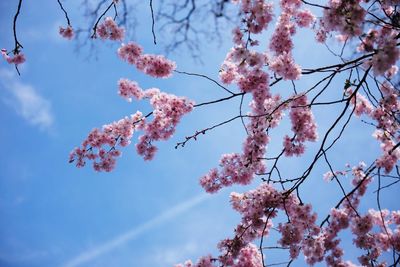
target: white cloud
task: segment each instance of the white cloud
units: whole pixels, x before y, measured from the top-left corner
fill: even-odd
[[[201,203],[207,199],[210,196],[206,194],[201,194],[170,208],[159,215],[148,221],[140,225],[135,227],[128,231],[119,235],[112,239],[96,246],[93,248],[83,252],[63,265],[65,267],[74,267],[79,266],[87,262],[91,261],[116,248],[134,239],[140,235],[150,230],[156,226],[185,212],[191,209],[195,206]]]
[[[153,253],[152,254],[152,259],[157,263],[152,266],[172,266],[177,263],[182,261],[182,256],[185,255],[191,255],[198,251],[199,247],[198,243],[191,241],[192,242],[188,242],[184,245],[171,248],[165,248],[158,250]],[[186,260],[188,259],[183,259]]]
[[[17,113],[31,124],[40,128],[48,130],[53,125],[54,119],[51,109],[51,103],[40,95],[31,85],[22,83],[15,73],[11,71],[3,69],[0,69],[0,78],[2,87],[8,90],[10,96],[3,97],[3,101],[13,107]]]

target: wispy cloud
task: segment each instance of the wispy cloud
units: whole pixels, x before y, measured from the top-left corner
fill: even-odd
[[[91,261],[116,248],[134,239],[140,235],[150,230],[156,226],[185,212],[191,209],[195,206],[201,203],[207,199],[210,196],[206,194],[202,194],[195,197],[185,201],[177,205],[170,208],[159,215],[148,221],[140,225],[135,227],[128,231],[119,235],[116,237],[97,246],[93,248],[83,252],[63,265],[65,267],[74,267],[79,266],[87,262]]]
[[[14,108],[17,113],[31,124],[40,128],[48,130],[53,125],[54,119],[51,109],[51,105],[49,101],[41,96],[31,85],[22,83],[14,72],[3,69],[0,69],[0,85],[9,92],[9,96],[3,97],[3,101],[7,103]]]
[[[186,243],[185,244],[174,247],[169,247],[161,249],[154,251],[151,255],[151,257],[154,262],[155,263],[151,266],[173,266],[179,262],[182,262],[182,259],[183,255],[192,255],[197,252],[199,251],[199,246],[198,242],[190,241]],[[187,261],[187,258],[183,259]]]

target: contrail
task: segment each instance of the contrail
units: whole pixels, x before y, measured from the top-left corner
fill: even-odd
[[[185,212],[190,209],[204,201],[210,196],[206,194],[202,194],[187,200],[171,208],[150,220],[126,232],[121,234],[116,237],[97,246],[93,248],[83,252],[66,263],[61,266],[66,267],[74,267],[79,266],[96,258],[124,244],[129,241],[133,240],[141,234],[162,223]]]

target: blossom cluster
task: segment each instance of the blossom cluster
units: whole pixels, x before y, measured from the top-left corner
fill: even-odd
[[[222,155],[220,162],[220,169],[214,168],[207,174],[200,179],[200,183],[207,192],[216,192],[223,187],[235,184],[249,184],[255,173],[263,173],[265,169],[264,163],[260,160],[265,153],[269,139],[266,130],[277,126],[282,117],[282,111],[289,106],[281,104],[279,95],[273,96],[269,91],[269,80],[268,73],[262,69],[266,64],[270,64],[270,69],[287,79],[297,79],[301,73],[300,68],[295,64],[291,55],[292,44],[291,36],[295,31],[295,26],[291,21],[291,16],[298,15],[305,21],[299,23],[303,26],[309,25],[314,19],[310,11],[298,10],[302,1],[281,1],[281,6],[284,11],[279,19],[269,47],[276,55],[271,61],[266,54],[249,50],[246,43],[243,39],[243,33],[239,28],[235,28],[232,33],[235,45],[227,55],[220,71],[220,79],[227,84],[236,83],[241,91],[252,95],[250,121],[246,127],[248,135],[243,144],[243,153],[232,153]],[[291,112],[293,128],[296,135],[294,140],[285,140],[286,155],[301,155],[304,150],[303,142],[317,140],[316,127],[310,108],[304,107],[295,108],[296,112]],[[245,14],[251,14],[252,1],[243,1],[241,8]],[[306,101],[305,95],[292,100],[294,106],[307,105],[301,101]],[[253,1],[261,5],[265,1]],[[250,44],[254,46],[258,43]]]
[[[261,255],[257,247],[253,244],[249,244],[239,250],[236,261],[232,261],[227,265],[224,266],[231,267],[262,267],[262,260]],[[189,260],[182,264],[176,264],[175,267],[217,267],[216,260],[209,256],[201,257],[198,262],[194,264]]]
[[[262,265],[262,260],[259,256],[259,251],[251,242],[263,236],[268,236],[269,232],[272,227],[271,219],[276,217],[278,209],[283,209],[283,195],[267,183],[263,183],[257,188],[242,194],[233,192],[231,195],[231,203],[233,208],[241,214],[242,220],[235,230],[236,236],[231,239],[228,238],[221,241],[218,246],[221,253],[217,260],[225,266],[254,266],[254,267]],[[236,265],[237,262],[242,262],[243,249],[247,249],[250,245],[253,249],[253,261],[249,261],[249,265]]]
[[[270,69],[286,80],[295,80],[300,78],[301,72],[300,66],[295,63],[292,54],[293,44],[292,37],[296,32],[296,24],[301,27],[310,27],[315,19],[315,16],[308,10],[303,10],[299,9],[302,3],[301,1],[294,0],[290,1],[280,1],[282,11],[279,17],[273,34],[270,41],[269,47],[274,55],[270,62]],[[291,20],[295,17],[295,23]]]
[[[279,107],[280,95],[272,95],[269,91],[269,78],[266,72],[262,70],[263,64],[268,60],[264,53],[251,52],[243,48],[242,43],[233,48],[226,58],[224,65],[222,66],[223,70],[220,74],[222,80],[228,83],[236,82],[241,91],[251,93],[253,99],[250,103],[251,111],[249,114],[250,120],[246,127],[248,134],[243,144],[243,153],[239,153],[223,154],[220,160],[220,170],[214,168],[207,174],[200,179],[201,186],[208,192],[216,192],[224,186],[229,186],[233,184],[249,184],[253,178],[254,174],[265,172],[265,166],[261,159],[265,153],[269,138],[265,129],[276,127],[282,117],[283,106]],[[230,69],[224,69],[226,65]]]
[[[361,5],[361,0],[330,0],[329,3],[328,8],[324,10],[323,16],[320,22],[321,28],[319,32],[323,37],[318,40],[325,41],[327,33],[333,31],[339,31],[342,35],[350,37],[357,36],[361,35],[363,28],[363,23],[365,20],[366,11]]]
[[[371,62],[373,69],[375,75],[382,75],[386,72],[390,70],[396,63],[400,58],[400,50],[398,47],[397,43],[399,31],[384,27],[379,30],[376,40],[374,40],[377,48],[377,52],[372,56]]]
[[[268,27],[268,25],[272,20],[273,16],[272,3],[270,2],[255,0],[240,0],[241,5],[240,8],[246,16],[243,19],[250,33],[259,33]]]
[[[145,124],[145,119],[143,117],[141,112],[136,112],[135,114],[115,122],[103,126],[101,130],[96,128],[91,131],[88,136],[83,142],[81,146],[76,148],[71,152],[69,161],[71,162],[75,161],[77,167],[81,167],[85,166],[87,160],[93,160],[93,166],[96,171],[105,171],[109,172],[115,168],[116,158],[122,153],[117,149],[117,145],[124,147],[130,144],[134,132],[143,128]]]
[[[291,258],[296,258],[302,249],[308,263],[312,264],[323,259],[324,251],[323,238],[315,239],[311,238],[320,234],[320,228],[315,223],[317,218],[316,214],[312,212],[311,204],[304,205],[294,196],[284,191],[280,192],[268,183],[263,183],[257,188],[244,193],[231,193],[231,203],[233,208],[240,213],[242,218],[241,223],[235,228],[235,237],[231,239],[227,238],[219,243],[220,256],[215,259],[225,266],[258,266],[262,265],[262,259],[256,256],[259,252],[251,242],[259,238],[268,236],[273,225],[271,220],[277,217],[279,210],[283,211],[288,217],[288,222],[283,224],[279,224],[277,229],[282,236],[279,242],[284,248],[290,248]],[[247,249],[249,245],[254,247],[253,260],[246,265],[236,265],[238,261],[242,263],[243,249]]]
[[[140,130],[144,132],[138,139],[136,146],[137,153],[142,156],[145,160],[152,160],[158,148],[153,144],[154,141],[165,140],[171,137],[175,131],[176,126],[183,115],[193,110],[194,102],[182,97],[178,97],[174,95],[165,93],[156,88],[152,88],[144,90],[139,86],[137,82],[126,79],[120,79],[118,82],[118,94],[130,102],[133,98],[140,100],[147,97],[154,109],[152,113],[154,119],[148,123],[139,111],[130,118],[125,118],[117,122],[103,126],[102,130],[94,129],[83,143],[81,147],[75,148],[70,155],[70,162],[76,161],[77,167],[83,167],[87,160],[93,160],[93,166],[96,171],[110,171],[115,167],[116,159],[121,153],[117,146],[123,147],[130,144],[134,132]],[[176,66],[175,63],[162,56],[146,54],[142,54],[143,50],[138,44],[131,42],[127,44],[122,44],[118,50],[118,54],[120,58],[135,66],[140,70],[149,75],[155,77],[167,77],[171,75]],[[118,26],[112,18],[108,17],[96,27],[96,32],[100,38],[113,40],[122,41],[124,37],[124,29]],[[71,34],[73,34],[72,28],[60,29],[60,34],[67,38]],[[118,0],[113,3],[117,4]]]
[[[129,79],[120,79],[118,82],[118,94],[129,102],[131,102],[133,96],[136,100],[140,100],[144,97],[144,93],[143,91],[140,87],[137,82],[128,80]]]
[[[116,23],[113,18],[109,17],[106,17],[103,22],[97,25],[96,29],[96,33],[101,39],[105,40],[107,39],[117,41],[122,41],[124,38],[125,31],[123,27],[119,27]]]
[[[9,56],[6,49],[1,49],[1,53],[3,57],[9,64],[13,64],[18,65],[24,63],[26,59],[24,54],[20,52],[13,55],[14,56]]]
[[[200,179],[201,186],[208,192],[216,192],[224,186],[229,186],[233,184],[249,184],[256,173],[262,173],[266,170],[264,164],[261,159],[265,153],[269,139],[266,130],[277,126],[282,117],[282,113],[284,105],[280,106],[280,95],[272,95],[269,91],[269,77],[267,72],[263,70],[264,65],[268,62],[268,58],[266,54],[255,51],[251,51],[246,48],[246,43],[243,39],[243,35],[240,29],[236,28],[232,32],[235,45],[227,55],[221,68],[220,75],[221,80],[227,84],[235,83],[243,93],[251,93],[252,99],[250,103],[251,112],[248,114],[249,122],[246,126],[247,136],[243,143],[243,149],[242,153],[233,153],[221,155],[220,164],[220,169],[214,168],[207,174]],[[249,1],[242,2],[246,11],[251,6]],[[256,2],[264,2],[262,1],[253,1]],[[258,45],[254,43],[251,45]]]
[[[318,137],[317,131],[317,127],[311,109],[308,105],[307,99],[306,95],[295,95],[291,103],[290,118],[292,125],[292,130],[295,134],[293,138],[290,138],[287,134],[284,139],[285,156],[291,156],[295,155],[298,156],[304,153],[305,149],[304,142],[309,141],[316,141]]]
[[[74,31],[72,27],[73,26],[68,25],[65,29],[64,27],[59,27],[59,34],[63,37],[70,40],[74,37]]]
[[[131,42],[127,44],[123,44],[118,50],[118,54],[120,58],[135,66],[139,70],[153,77],[160,78],[165,78],[171,76],[176,66],[174,62],[167,59],[163,55],[142,54],[143,49],[135,43]]]
[[[70,162],[76,161],[76,167],[83,167],[87,160],[93,160],[93,166],[95,170],[108,172],[114,169],[116,163],[116,159],[121,153],[117,146],[125,147],[130,144],[134,133],[140,130],[144,132],[139,138],[136,148],[138,154],[142,156],[145,160],[149,160],[153,158],[158,148],[151,143],[160,140],[166,140],[172,136],[175,131],[176,126],[179,122],[181,117],[192,110],[194,103],[186,98],[180,97],[162,92],[158,89],[154,88],[143,90],[134,82],[122,78],[119,82],[119,91],[121,95],[126,98],[134,95],[137,99],[150,98],[150,103],[154,108],[153,113],[154,119],[148,122],[139,111],[132,115],[111,124],[105,125],[101,129],[95,129],[91,131],[80,147],[75,148],[70,155]]]
[[[364,114],[366,115],[370,115],[372,112],[374,108],[370,101],[363,95],[357,92],[354,96],[353,94],[353,90],[350,88],[349,87],[346,91],[347,94],[351,96],[352,95],[353,95],[350,100],[350,103],[354,106],[354,114],[359,117],[360,116]]]
[[[367,62],[370,66],[371,64],[375,75],[382,75],[386,74],[389,78],[393,76],[397,72],[398,68],[395,64],[400,57],[400,51],[397,45],[397,37],[398,31],[396,31],[387,27],[383,27],[378,30],[374,29],[370,29],[362,40],[358,47],[358,51],[362,52],[366,52],[373,53],[371,60]]]
[[[148,97],[153,108],[153,115],[154,117],[152,121],[147,123],[144,127],[145,134],[139,137],[139,141],[136,147],[138,154],[144,157],[145,160],[151,160],[154,156],[156,148],[152,143],[154,141],[169,139],[174,133],[177,126],[182,116],[193,110],[194,102],[185,98],[162,92],[155,88],[152,88],[144,91],[144,97]]]
[[[219,261],[223,266],[259,266],[264,261],[256,255],[257,248],[251,242],[264,236],[268,236],[273,225],[271,220],[277,218],[278,211],[282,211],[287,218],[287,222],[278,224],[275,229],[280,233],[281,237],[278,241],[282,248],[289,249],[291,260],[296,259],[302,252],[308,265],[313,265],[325,260],[327,266],[332,267],[340,266],[351,267],[358,266],[343,259],[344,251],[340,246],[341,240],[339,236],[340,232],[349,228],[354,237],[353,242],[359,248],[366,252],[357,258],[361,266],[387,266],[384,261],[379,262],[379,257],[383,252],[392,249],[400,251],[400,211],[376,210],[370,209],[364,216],[358,211],[361,198],[365,195],[368,185],[373,179],[366,173],[366,165],[362,162],[349,170],[336,172],[342,174],[351,173],[354,190],[346,196],[340,206],[332,209],[327,220],[329,224],[316,225],[317,217],[310,204],[304,204],[295,196],[288,191],[279,191],[268,183],[264,182],[257,188],[244,193],[231,193],[231,203],[233,208],[241,214],[242,220],[235,230],[234,238],[222,240],[218,246],[220,250],[220,256],[215,258],[210,255],[202,258],[196,265],[192,265],[191,261],[185,262],[189,265],[179,264],[175,267],[190,266],[220,266],[215,263]],[[247,252],[253,260],[244,265],[237,265],[238,262],[242,262],[243,250],[250,247],[254,248],[253,253]]]
[[[339,247],[340,241],[337,233],[349,227],[354,236],[353,241],[358,248],[364,249],[365,253],[358,258],[359,263],[363,266],[387,266],[385,262],[379,262],[378,259],[383,251],[387,251],[393,248],[398,251],[400,247],[399,244],[399,229],[400,231],[399,211],[376,210],[370,209],[365,215],[361,215],[357,210],[362,196],[366,193],[367,186],[373,180],[365,172],[365,163],[360,163],[359,165],[352,168],[352,173],[353,177],[352,184],[357,190],[352,194],[346,198],[341,207],[332,209],[330,223],[327,227],[323,228],[323,233],[325,240],[326,253],[330,252],[332,253],[324,258],[328,266],[348,266],[349,262],[344,262],[342,258],[343,254],[343,250]],[[375,265],[371,265],[374,261]]]
[[[368,20],[366,20],[367,10],[365,10],[361,3],[367,1],[355,0],[348,1],[342,0],[330,0],[328,6],[324,11],[323,16],[320,21],[320,27],[316,35],[317,40],[321,42],[325,41],[328,33],[335,31],[339,32],[342,41],[357,37],[361,40],[357,49],[360,52],[371,53],[373,57],[365,63],[372,66],[375,76],[384,75],[393,75],[393,71],[396,63],[400,57],[400,50],[397,44],[399,31],[395,27],[391,27],[389,23],[377,28],[370,28],[364,33],[364,26]],[[380,1],[382,13],[386,16],[396,16],[395,7],[399,4],[398,1]]]
[[[377,166],[384,168],[388,174],[393,169],[400,157],[400,150],[395,148],[395,146],[399,139],[399,133],[400,125],[395,116],[398,116],[400,109],[400,104],[398,100],[399,93],[390,83],[386,82],[380,86],[383,97],[379,102],[379,105],[371,112],[371,116],[377,123],[377,129],[374,134],[374,137],[381,142],[381,148],[383,152],[382,156],[377,161]]]

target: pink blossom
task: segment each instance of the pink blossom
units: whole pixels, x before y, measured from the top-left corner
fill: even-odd
[[[324,10],[321,27],[328,32],[333,31],[337,31],[344,35],[351,37],[360,35],[362,32],[362,28],[366,13],[367,13],[361,5],[359,0],[352,1],[342,0],[330,0],[329,2],[328,9],[324,9]]]
[[[253,100],[249,103],[252,110],[250,122],[247,127],[249,133],[243,144],[243,150],[242,154],[238,153],[224,154],[220,160],[220,170],[214,169],[208,174],[204,176],[200,179],[200,183],[206,191],[211,193],[215,192],[224,186],[229,186],[233,184],[249,184],[253,178],[254,174],[259,173],[263,173],[265,169],[264,163],[260,160],[265,153],[269,138],[265,132],[266,127],[276,127],[281,117],[281,110],[278,109],[274,112],[275,105],[268,105],[268,99],[272,98],[269,92],[268,77],[265,72],[256,67],[250,71],[244,71],[241,75],[237,82],[242,91],[247,91],[252,93]],[[268,114],[270,111],[270,121],[256,115],[263,114]],[[278,100],[280,96],[276,96],[272,99]]]
[[[141,47],[137,44],[133,42],[129,42],[128,44],[122,44],[120,48],[118,50],[118,54],[120,57],[122,59],[126,61],[130,64],[136,64],[137,61],[139,57],[142,53],[142,47]]]
[[[74,37],[74,32],[73,28],[69,25],[65,28],[61,27],[59,27],[59,34],[63,37],[70,40]]]
[[[144,95],[143,91],[136,82],[128,80],[129,79],[120,79],[118,83],[119,91],[118,90],[119,95],[126,99],[129,102],[131,102],[131,97],[133,97],[138,100],[140,100],[142,99]]]
[[[277,56],[285,52],[287,55],[293,48],[293,43],[291,37],[295,32],[295,25],[291,22],[292,12],[283,12],[280,16],[277,23],[275,30],[270,41],[269,47]]]
[[[271,70],[273,70],[277,74],[281,76],[286,80],[296,80],[300,78],[301,74],[301,69],[299,65],[295,64],[291,54],[290,53],[282,52],[280,55],[272,59],[270,65]]]
[[[248,29],[251,33],[259,33],[263,30],[267,28],[268,25],[272,20],[273,15],[272,10],[272,2],[254,0],[256,1],[241,1],[241,9],[246,15],[244,20]]]
[[[238,45],[242,45],[243,43],[243,39],[242,41],[243,35],[243,34],[240,29],[239,27],[235,27],[232,31],[233,39],[234,44]]]
[[[262,267],[263,265],[261,257],[261,255],[258,248],[253,244],[248,244],[247,246],[241,249],[237,258],[237,262],[232,266],[235,267],[245,267],[243,266],[250,267]]]
[[[151,160],[158,149],[151,143],[160,140],[168,140],[173,134],[177,125],[180,121],[181,117],[192,110],[194,105],[194,102],[182,97],[179,97],[150,89],[150,96],[151,94],[150,103],[154,109],[153,113],[154,119],[150,122],[146,123],[143,130],[146,132],[143,135],[139,137],[139,142],[136,147],[138,154],[144,157],[145,160]],[[149,95],[145,90],[142,95]]]
[[[228,62],[224,62],[219,73],[219,76],[222,82],[226,84],[231,84],[237,77],[237,69],[234,63],[230,62],[226,61]]]
[[[96,171],[106,171],[108,172],[114,169],[116,162],[116,158],[120,156],[121,152],[117,149],[117,145],[123,147],[129,145],[134,131],[141,129],[144,127],[145,120],[140,112],[137,112],[129,117],[127,117],[111,124],[105,125],[101,129],[93,129],[88,136],[83,142],[81,147],[78,147],[73,150],[70,155],[70,162],[76,161],[76,167],[83,167],[87,160],[93,160],[93,166]]]
[[[160,55],[155,55],[145,54],[140,56],[137,60],[136,65],[137,68],[142,71],[148,75],[158,78],[166,78],[172,75],[172,72],[175,70],[176,66],[175,62],[171,61]]]
[[[294,96],[294,98],[290,105],[291,105],[290,118],[292,125],[292,130],[296,136],[293,138],[289,138],[289,136],[285,136],[284,140],[285,154],[287,156],[291,156],[295,155],[298,156],[304,153],[305,149],[303,142],[308,141],[316,141],[318,137],[316,125],[311,109],[308,105],[306,95],[302,95],[298,96]]]
[[[386,71],[385,76],[389,79],[393,78],[394,77],[395,77],[398,72],[399,69],[398,66],[394,65],[392,65],[389,70]]]
[[[376,41],[377,51],[372,57],[371,62],[373,69],[375,75],[384,75],[385,72],[390,70],[396,63],[400,57],[400,50],[397,46],[397,40],[396,36],[398,33],[397,31],[387,28],[383,27],[379,32],[379,36]]]
[[[100,38],[104,40],[107,39],[111,40],[122,41],[124,38],[124,32],[125,32],[124,28],[118,26],[115,22],[111,17],[106,17],[104,21],[98,25],[96,29],[96,33]]]
[[[129,42],[128,44],[122,44],[118,50],[118,54],[120,58],[135,66],[139,70],[153,77],[160,78],[166,78],[171,76],[176,67],[175,62],[167,59],[162,55],[142,54],[143,50],[140,46],[133,42]]]
[[[366,115],[370,115],[372,112],[374,108],[368,99],[364,96],[357,92],[351,99],[350,101],[352,105],[355,105],[355,107],[354,111],[355,115],[359,117],[360,116],[364,114]],[[352,89],[350,88],[349,87],[346,91],[347,94],[352,95],[353,93]]]
[[[310,27],[312,24],[316,19],[315,17],[310,10],[306,9],[307,10],[301,10],[297,12],[295,16],[296,22],[297,23],[299,27]]]
[[[1,53],[3,57],[9,64],[13,64],[18,65],[24,63],[26,61],[25,56],[22,52],[17,52],[19,53],[12,55],[14,56],[9,56],[6,49],[1,49]]]
[[[153,88],[144,91],[139,87],[137,83],[122,78],[119,82],[119,92],[121,96],[128,99],[133,96],[138,99],[145,97],[150,98],[150,103],[154,108],[153,112],[154,120],[147,122],[139,111],[129,118],[127,117],[111,124],[105,125],[101,129],[94,129],[83,142],[81,147],[75,148],[70,155],[70,162],[75,161],[78,167],[84,167],[86,160],[93,160],[93,166],[96,171],[110,171],[115,167],[116,159],[122,153],[118,150],[118,146],[124,147],[130,144],[132,137],[135,132],[140,130],[144,132],[139,138],[136,148],[137,153],[142,156],[145,160],[152,160],[158,148],[154,145],[154,141],[165,140],[172,136],[182,116],[189,112],[193,109],[194,102],[184,98],[161,92],[159,89]]]
[[[367,216],[360,217],[356,217],[353,221],[352,228],[352,232],[357,235],[359,236],[363,236],[372,229],[373,225],[372,216],[369,214],[365,215]]]

